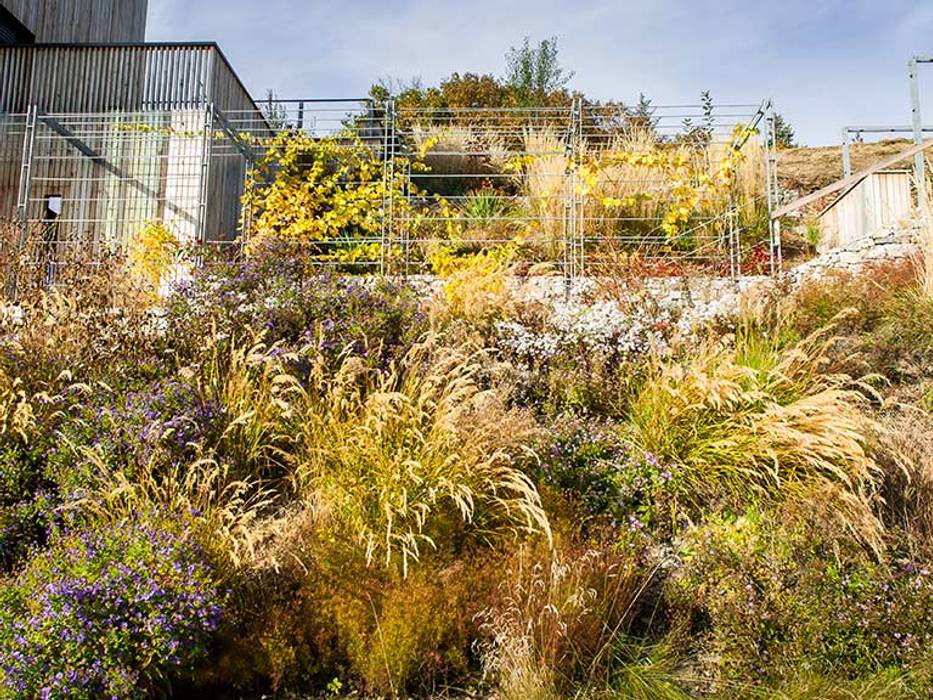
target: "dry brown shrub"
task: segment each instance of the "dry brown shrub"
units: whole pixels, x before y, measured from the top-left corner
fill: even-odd
[[[533,547],[522,547],[513,556],[497,602],[483,614],[483,628],[488,638],[484,658],[487,672],[497,683],[499,696],[505,700],[545,700],[563,698],[575,683],[586,682],[602,675],[612,660],[613,645],[629,628],[639,611],[640,600],[651,580],[651,573],[640,569],[633,555],[614,546],[581,543],[568,545],[544,552]]]
[[[892,528],[896,528],[906,534],[910,546],[927,553],[931,551],[929,543],[933,533],[933,416],[930,412],[911,406],[902,405],[894,408],[886,413],[881,420],[882,429],[879,434],[879,460],[884,468],[884,517]]]

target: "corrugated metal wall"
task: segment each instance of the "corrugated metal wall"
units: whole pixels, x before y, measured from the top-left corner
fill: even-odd
[[[23,23],[35,36],[36,42],[118,43],[123,42],[142,42],[145,37],[148,0],[0,0],[1,4]]]

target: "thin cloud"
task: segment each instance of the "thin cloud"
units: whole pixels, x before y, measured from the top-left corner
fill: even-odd
[[[910,120],[904,66],[911,53],[933,52],[933,5],[923,0],[794,0],[768,5],[731,0],[658,0],[500,1],[404,0],[388,3],[371,0],[222,0],[150,0],[150,40],[217,40],[249,88],[258,96],[270,88],[283,96],[361,96],[376,79],[421,77],[426,85],[435,83],[453,71],[502,74],[505,51],[528,35],[536,39],[557,35],[564,65],[576,71],[573,86],[601,99],[634,100],[643,91],[657,103],[695,101],[701,90],[709,89],[718,101],[755,102],[770,96],[807,143],[834,143],[843,124]],[[933,121],[933,88],[927,112]]]

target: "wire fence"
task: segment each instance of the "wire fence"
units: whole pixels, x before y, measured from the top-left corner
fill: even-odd
[[[271,233],[294,241],[312,262],[355,272],[410,274],[436,271],[438,250],[450,256],[507,254],[516,265],[547,267],[567,277],[605,274],[636,259],[646,274],[676,274],[692,271],[734,276],[777,269],[781,246],[768,224],[777,178],[771,105],[674,105],[634,109],[618,105],[592,105],[575,98],[563,107],[439,108],[359,99],[337,100],[271,100],[250,111],[220,111],[213,107],[125,112],[48,114],[36,109],[0,116],[0,205],[26,234],[43,242],[32,254],[66,265],[68,260],[100,261],[126,249],[135,236],[156,221],[186,246],[209,245],[234,251]]]
[[[314,238],[303,242],[321,264],[392,274],[431,272],[433,251],[443,247],[463,254],[507,249],[527,265],[546,264],[569,277],[604,273],[637,257],[648,273],[671,274],[692,270],[735,275],[773,270],[779,263],[778,241],[772,240],[768,212],[777,178],[771,105],[669,105],[636,111],[620,105],[591,105],[576,98],[565,107],[428,107],[357,100],[267,102],[264,110],[278,134],[272,160],[281,155],[283,133],[310,162],[326,141],[337,158],[359,158],[361,146],[372,154],[372,168],[381,169],[381,198],[377,204],[379,227],[360,225],[352,234]],[[244,239],[276,231],[264,214],[263,187],[275,187],[278,171],[265,169],[255,186],[256,204],[250,208]],[[298,242],[302,233],[277,220],[279,232],[286,227]],[[250,120],[231,115],[238,128],[251,128]],[[257,144],[261,159],[269,157],[269,144]],[[346,180],[347,189],[369,183]]]

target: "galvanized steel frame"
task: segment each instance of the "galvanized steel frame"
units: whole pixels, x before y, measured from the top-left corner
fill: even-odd
[[[413,185],[419,175],[412,172],[404,123],[406,116],[392,99],[380,104],[364,99],[275,101],[275,107],[297,117],[281,126],[317,135],[343,126],[353,104],[364,111],[360,122],[370,135],[371,146],[381,153],[383,186],[380,206],[379,257],[366,265],[369,272],[405,275],[420,271],[419,262],[412,254],[415,247],[424,247],[428,241],[413,234],[410,221],[405,221],[400,204],[409,205],[420,196]],[[560,258],[553,260],[567,279],[601,274],[605,269],[589,253],[606,240],[592,230],[587,212],[588,202],[580,181],[580,168],[587,148],[592,148],[594,111],[577,96],[559,119],[559,111],[527,110],[527,122],[521,122],[523,110],[517,109],[508,114],[510,138],[537,119],[560,126],[564,167],[555,224],[560,233]],[[212,163],[232,158],[243,164],[245,180],[253,176],[253,167],[264,154],[264,141],[276,131],[267,114],[257,118],[257,113],[225,112],[210,102],[200,107],[198,178],[195,239],[198,243],[231,242],[207,240],[206,226],[210,205]],[[743,244],[739,221],[737,193],[732,189],[728,208],[716,219],[699,225],[720,227],[723,237],[709,243],[708,260],[721,260],[727,275],[737,277],[743,274]],[[769,100],[748,115],[731,115],[748,128],[763,131],[764,157],[763,187],[769,214],[779,204],[774,114]],[[31,224],[30,199],[36,130],[40,121],[61,116],[41,114],[37,107],[31,106],[24,118],[24,135],[17,212],[24,238]],[[769,215],[769,252],[771,273],[781,269],[780,227]],[[446,110],[448,118],[466,119],[470,112],[488,120],[495,120],[495,111],[478,108],[471,110]],[[240,245],[252,231],[251,207],[247,201],[240,212]],[[330,108],[333,127],[321,128],[320,110]],[[638,244],[637,236],[618,238],[620,244]],[[389,259],[388,251],[401,249],[400,260]],[[399,178],[405,183],[400,193],[391,185]],[[528,151],[517,148],[509,152],[515,156],[528,155]],[[644,241],[650,244],[659,237],[649,232]],[[690,105],[677,105],[678,112],[689,113]],[[93,156],[106,163],[107,152]],[[93,151],[80,150],[85,157],[92,158]],[[479,173],[459,173],[473,178]],[[442,124],[443,117],[434,116]]]

